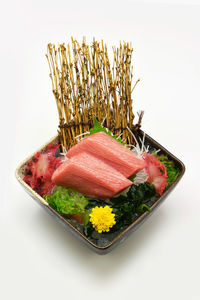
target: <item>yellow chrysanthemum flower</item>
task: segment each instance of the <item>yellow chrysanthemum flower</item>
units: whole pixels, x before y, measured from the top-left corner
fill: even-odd
[[[97,231],[100,233],[104,232],[108,232],[116,223],[115,219],[115,215],[116,214],[112,213],[112,208],[106,205],[105,207],[100,207],[96,206],[96,207],[92,209],[91,213],[89,214],[90,220],[90,221],[95,229]]]

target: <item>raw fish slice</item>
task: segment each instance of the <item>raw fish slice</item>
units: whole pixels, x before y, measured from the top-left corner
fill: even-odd
[[[104,156],[94,155],[99,159],[100,159],[105,163],[116,170],[117,171],[127,178],[128,178],[133,175],[133,170],[131,166],[130,167],[129,169],[127,166],[125,166],[121,165],[110,160],[103,157]]]
[[[167,184],[167,170],[164,164],[159,161],[154,155],[150,155],[147,153],[143,153],[143,157],[146,163],[146,169],[145,169],[148,175],[148,179],[147,181],[153,184],[155,187],[158,194],[162,195],[163,192]]]
[[[79,154],[70,159],[70,161],[77,165],[78,165],[78,167],[82,169],[83,174],[85,179],[92,180],[95,178],[95,183],[102,185],[109,190],[110,190],[117,193],[120,190],[124,189],[132,184],[132,182],[126,178],[119,172],[117,171],[102,160],[102,159],[98,158],[91,154],[86,152],[83,152]]]
[[[131,151],[111,137],[103,132],[99,132],[85,138],[76,145],[71,148],[67,153],[67,157],[70,158],[74,156],[83,151],[93,154],[105,160],[105,162],[128,178],[129,177],[146,167],[144,160],[140,159]]]
[[[67,187],[71,187],[84,194],[89,196],[93,195],[101,199],[105,199],[114,195],[118,193],[126,188],[132,184],[132,182],[126,178],[120,173],[113,168],[108,165],[101,160],[90,154],[85,152],[81,152],[81,153],[68,160],[61,165],[54,173],[52,177],[53,183]]]
[[[67,188],[71,188],[89,197],[99,198],[97,199],[105,200],[115,195],[115,193],[110,191],[99,185],[93,182],[89,181],[84,178],[83,178],[73,174],[78,172],[76,171],[78,170],[72,170],[72,166],[68,167],[70,171],[63,176],[58,179],[58,176],[55,180],[56,184],[63,186]]]
[[[49,194],[54,185],[51,181],[51,179],[52,175],[55,170],[62,162],[62,158],[55,155],[60,145],[49,144],[46,149],[44,153],[39,153],[38,151],[28,163],[27,162],[26,169],[26,174],[28,174],[24,176],[24,181],[31,186],[31,188],[37,191],[41,196]]]

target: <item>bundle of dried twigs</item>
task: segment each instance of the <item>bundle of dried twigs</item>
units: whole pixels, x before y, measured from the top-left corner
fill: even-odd
[[[126,126],[132,129],[133,125],[134,116],[132,108],[132,101],[131,94],[136,85],[139,79],[132,88],[132,72],[131,59],[133,50],[131,44],[127,43],[120,44],[119,48],[113,47],[114,58],[112,68],[108,56],[107,45],[102,40],[101,43],[94,40],[91,46],[87,45],[84,37],[81,46],[77,41],[72,38],[71,43],[66,46],[62,43],[56,48],[54,44],[48,44],[47,52],[46,56],[49,64],[53,92],[56,100],[59,116],[59,131],[60,141],[66,149],[73,145],[77,142],[76,136],[88,131],[93,124],[93,117],[96,117],[100,123],[111,130],[114,134],[118,135],[122,133],[122,138],[129,144],[134,144],[133,138]]]

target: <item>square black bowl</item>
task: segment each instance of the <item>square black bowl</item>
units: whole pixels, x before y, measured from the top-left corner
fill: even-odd
[[[60,215],[52,208],[49,205],[43,198],[28,185],[23,180],[25,169],[27,162],[33,157],[36,152],[44,151],[48,144],[53,143],[58,143],[58,136],[56,136],[49,141],[39,149],[33,154],[20,164],[16,170],[16,177],[27,193],[35,200],[51,215],[68,230],[69,230],[84,243],[90,248],[94,251],[99,254],[105,254],[109,252],[127,238],[129,234],[136,230],[147,218],[151,216],[154,211],[163,201],[170,193],[175,187],[183,175],[185,171],[185,167],[183,163],[161,145],[146,134],[145,137],[145,144],[151,148],[156,150],[160,149],[159,154],[167,155],[169,159],[173,161],[180,170],[179,175],[175,181],[157,200],[152,203],[151,208],[151,212],[146,212],[139,216],[133,223],[123,230],[118,233],[111,235],[109,239],[103,237],[101,243],[94,239],[92,240],[86,237],[78,228],[77,224],[75,224],[73,220],[67,219]],[[142,136],[144,132],[140,131],[140,135]]]

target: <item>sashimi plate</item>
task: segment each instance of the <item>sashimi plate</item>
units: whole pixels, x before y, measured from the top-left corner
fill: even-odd
[[[80,224],[79,224],[74,220],[69,218],[65,218],[49,205],[47,201],[29,186],[23,179],[25,174],[25,170],[29,160],[33,157],[36,152],[43,152],[49,144],[58,144],[58,136],[54,137],[39,149],[32,155],[20,164],[16,171],[16,177],[27,193],[51,215],[61,224],[68,230],[70,231],[85,244],[94,251],[99,254],[105,254],[109,252],[127,238],[129,234],[136,230],[147,218],[151,216],[154,211],[163,201],[175,187],[183,175],[185,171],[185,167],[183,163],[171,153],[156,141],[146,134],[145,139],[145,145],[155,150],[159,150],[159,154],[167,155],[170,159],[180,171],[179,175],[176,179],[164,192],[160,197],[153,200],[150,204],[150,212],[147,211],[136,216],[134,221],[128,226],[124,229],[117,232],[111,233],[102,233],[100,238],[91,237],[89,239],[83,232]],[[141,129],[138,134],[142,137],[144,133]]]

